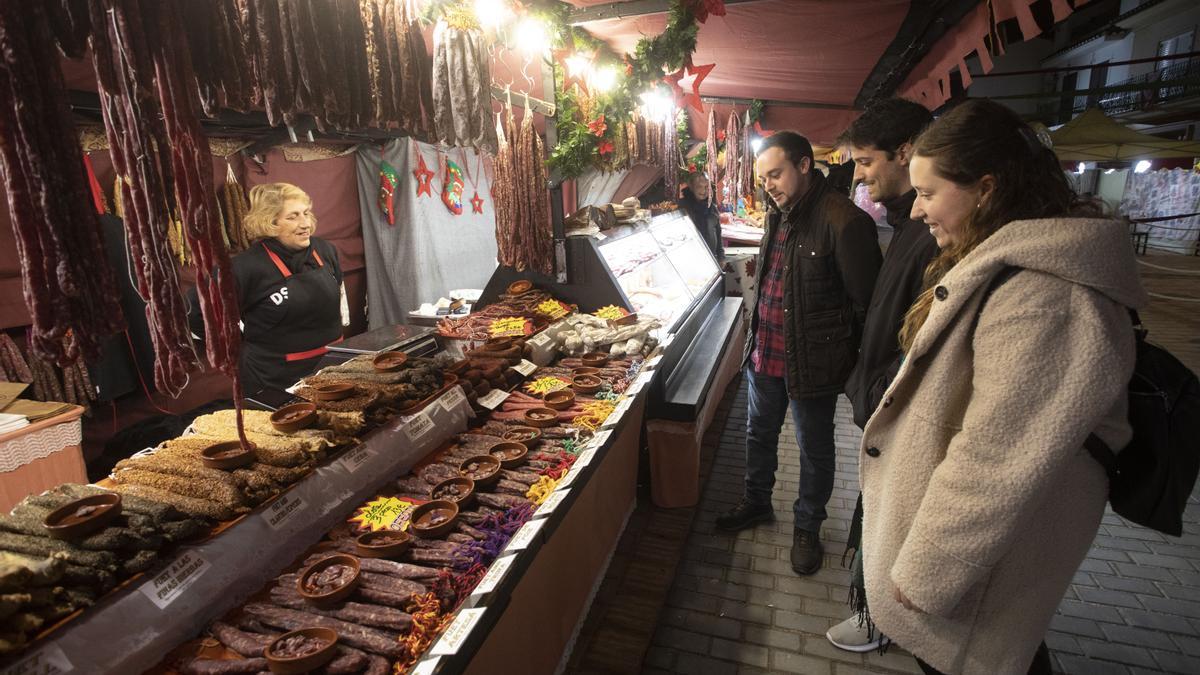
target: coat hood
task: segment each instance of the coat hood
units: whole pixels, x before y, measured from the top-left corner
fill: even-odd
[[[1146,305],[1149,299],[1139,279],[1135,257],[1127,225],[1119,220],[1088,218],[1057,218],[1015,221],[1001,228],[956,265],[955,276],[962,274],[990,276],[1004,267],[1018,267],[1047,273],[1077,284],[1092,288],[1124,306],[1136,309]]]

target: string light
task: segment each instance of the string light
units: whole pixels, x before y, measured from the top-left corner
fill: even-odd
[[[595,70],[589,79],[589,83],[592,88],[601,92],[606,92],[612,89],[615,85],[617,81],[617,72],[612,66],[606,66]]]
[[[565,64],[571,75],[576,77],[581,75],[587,73],[591,66],[591,60],[586,56],[578,53],[574,53],[565,59]]]
[[[755,138],[750,141],[750,144],[753,152],[757,154],[761,148],[763,143],[763,139],[759,138]]]
[[[545,26],[540,20],[526,17],[518,25],[516,31],[516,38],[521,50],[528,54],[536,54],[545,52],[549,43]]]
[[[1148,160],[1141,160],[1136,163],[1134,168],[1134,172],[1139,174],[1147,172],[1151,167],[1151,162]]]
[[[666,120],[673,108],[673,102],[670,98],[655,90],[651,90],[638,95],[642,102],[642,114],[649,119],[659,121]]]
[[[1085,172],[1086,168],[1086,166],[1084,162],[1079,162],[1077,166],[1076,174],[1081,174]]]
[[[501,0],[475,0],[474,5],[475,14],[481,25],[494,29],[499,27],[511,17],[512,13],[507,4]]]

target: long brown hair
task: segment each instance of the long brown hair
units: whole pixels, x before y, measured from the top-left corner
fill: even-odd
[[[963,187],[976,185],[984,176],[991,175],[996,185],[983,203],[970,213],[964,225],[961,240],[940,252],[924,271],[924,290],[907,313],[899,335],[902,351],[908,352],[918,331],[928,316],[933,299],[933,289],[946,273],[980,244],[1006,224],[1016,220],[1078,215],[1099,216],[1104,211],[1097,201],[1080,199],[1072,189],[1054,153],[1040,142],[1035,132],[1012,111],[1000,104],[986,99],[970,99],[946,113],[919,136],[914,145],[914,154],[931,159],[936,175]]]

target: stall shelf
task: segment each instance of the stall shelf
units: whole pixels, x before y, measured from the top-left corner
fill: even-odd
[[[171,649],[201,632],[210,622],[254,593],[393,477],[404,474],[423,457],[467,426],[470,409],[464,398],[453,392],[444,393],[415,415],[399,418],[369,433],[360,444],[318,468],[299,483],[207,541],[181,547],[167,563],[138,578],[54,632],[13,663],[0,670],[0,675],[48,674],[73,672],[140,673],[158,664]]]

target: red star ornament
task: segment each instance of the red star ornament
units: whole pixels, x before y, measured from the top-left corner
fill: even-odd
[[[473,213],[482,214],[483,212],[483,208],[484,200],[475,192],[470,202],[472,206]]]
[[[419,155],[418,166],[412,173],[417,182],[416,193],[417,198],[423,194],[431,197],[431,181],[434,176],[434,172],[428,169],[423,157]]]
[[[685,77],[687,67],[686,65],[677,71],[666,75],[662,81],[670,88],[673,101],[675,107],[682,107],[685,98],[685,94],[679,83]]]
[[[704,114],[703,104],[698,90],[702,82],[708,75],[715,66],[715,64],[709,64],[696,66],[688,63],[680,72],[686,69],[687,77],[693,77],[690,83],[690,92],[683,93],[682,88],[679,83],[683,78],[682,75],[675,86],[680,86],[680,92],[683,102],[690,106],[700,114]],[[680,100],[678,97],[675,102],[680,106]]]
[[[584,94],[591,95],[586,80],[587,72],[575,72],[568,63],[568,59],[576,55],[584,57],[590,63],[594,61],[596,54],[596,50],[586,51],[579,51],[572,49],[560,49],[554,51],[554,60],[561,64],[563,75],[563,90],[569,90],[572,84],[576,84]]]

